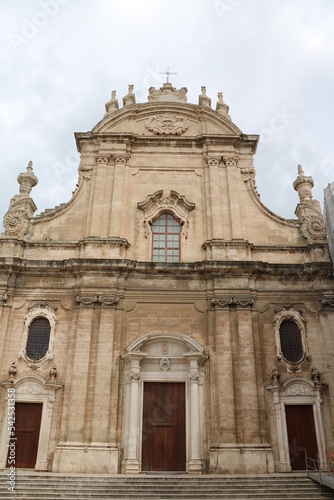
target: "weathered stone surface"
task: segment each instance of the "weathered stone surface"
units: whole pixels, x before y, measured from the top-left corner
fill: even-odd
[[[159,90],[150,89],[149,103],[137,104],[132,85],[120,110],[114,92],[105,115],[91,132],[75,134],[81,156],[78,185],[70,201],[34,217],[34,204],[28,193],[35,181],[30,174],[30,189],[17,197],[27,211],[21,230],[12,233],[9,215],[5,234],[0,236],[0,418],[2,436],[0,442],[0,467],[6,467],[7,387],[17,387],[18,402],[43,402],[42,434],[35,468],[66,472],[137,473],[141,470],[142,410],[143,386],[148,381],[177,381],[186,384],[187,472],[265,473],[291,470],[283,405],[313,405],[319,454],[333,447],[333,389],[334,283],[327,242],[323,239],[320,208],[311,193],[313,182],[300,170],[295,186],[300,196],[296,220],[286,220],[263,206],[256,188],[253,158],[259,136],[243,134],[232,122],[221,94],[215,112],[203,86],[198,105],[187,104],[185,87],[177,91],[170,83]],[[152,223],[163,213],[171,214],[180,223],[180,262],[152,262]],[[27,358],[25,338],[34,310],[53,319],[52,357],[32,364]],[[289,318],[295,320],[303,334],[303,357],[292,365],[282,357],[279,333],[280,322]]]

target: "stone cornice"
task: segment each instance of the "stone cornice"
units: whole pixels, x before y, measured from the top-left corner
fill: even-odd
[[[0,270],[4,272],[29,273],[38,274],[47,270],[52,274],[58,274],[62,271],[66,273],[78,272],[103,273],[114,272],[161,275],[189,276],[189,273],[204,275],[208,277],[235,276],[264,276],[297,277],[302,282],[321,277],[332,279],[332,262],[328,262],[297,264],[277,264],[258,261],[204,261],[189,263],[176,263],[170,264],[166,263],[144,262],[123,259],[76,259],[54,260],[29,260],[17,258],[0,258]]]

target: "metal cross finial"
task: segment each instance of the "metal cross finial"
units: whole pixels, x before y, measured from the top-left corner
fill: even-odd
[[[175,72],[170,72],[170,68],[168,66],[166,72],[159,72],[159,74],[163,74],[167,75],[167,82],[165,83],[169,83],[169,76],[172,74],[179,74]]]

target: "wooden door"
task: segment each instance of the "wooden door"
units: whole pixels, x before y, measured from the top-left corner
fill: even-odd
[[[305,470],[305,448],[308,457],[315,459],[317,459],[317,453],[318,453],[312,405],[287,405],[285,408],[286,412],[286,416],[290,458],[290,463],[293,470]]]
[[[34,468],[36,463],[42,412],[42,403],[15,403],[15,436],[16,440],[15,455],[15,468]],[[7,468],[9,465],[7,461]]]
[[[143,418],[142,445],[142,471],[182,471],[186,470],[186,446],[185,423],[185,383],[144,382]]]

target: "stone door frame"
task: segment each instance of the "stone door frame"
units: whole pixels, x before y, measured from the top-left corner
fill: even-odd
[[[15,389],[15,402],[19,403],[23,402],[30,403],[43,403],[39,439],[35,470],[41,471],[48,470],[48,451],[52,417],[56,391],[61,388],[64,384],[53,382],[47,382],[41,377],[37,375],[24,375],[14,380],[10,380],[2,381],[1,384],[5,389],[6,412],[3,419],[0,446],[0,469],[6,469],[8,446],[7,448],[9,436],[7,415],[8,401],[9,389]]]
[[[267,386],[267,389],[272,392],[276,419],[279,454],[279,472],[291,472],[292,470],[290,459],[288,435],[285,406],[290,405],[311,405],[313,410],[314,423],[319,456],[321,461],[325,462],[325,444],[324,431],[322,419],[322,403],[321,392],[325,389],[322,385],[314,383],[313,381],[300,377],[291,377],[282,383],[284,384]]]
[[[122,472],[126,474],[132,474],[141,472],[143,416],[143,388],[144,382],[176,382],[185,383],[186,405],[186,456],[187,472],[197,474],[202,472],[204,468],[203,445],[204,441],[203,420],[203,372],[202,365],[207,359],[203,349],[196,341],[183,334],[152,334],[141,337],[130,345],[122,357],[125,361],[125,390],[124,435],[124,452],[122,464]],[[151,347],[164,345],[169,346],[170,350],[178,350],[178,354],[168,353],[158,356],[152,355],[152,352],[145,352],[147,344]]]

